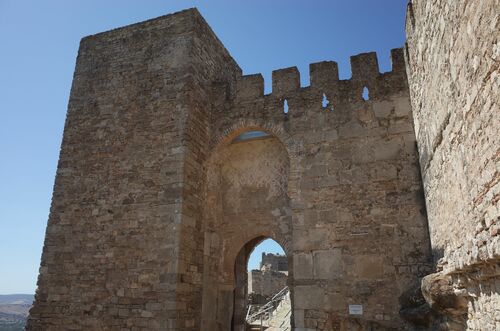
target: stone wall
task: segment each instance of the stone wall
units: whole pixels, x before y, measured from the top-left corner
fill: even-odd
[[[241,71],[196,10],[190,10],[85,38],[81,43],[71,95],[40,272],[38,291],[28,324],[28,330],[122,330],[243,330],[248,256],[257,244],[268,237],[277,241],[287,254],[295,330],[374,329],[412,329],[399,315],[399,297],[430,271],[431,254],[404,60],[402,50],[392,50],[393,71],[380,74],[374,52],[351,57],[352,79],[339,81],[336,62],[315,63],[310,66],[311,86],[301,88],[297,67],[273,71],[272,93],[264,95],[262,75],[241,76]],[[267,131],[269,138],[235,142],[237,135],[253,130]],[[363,305],[363,315],[349,315],[349,304]],[[369,100],[362,99],[363,88],[369,88]]]
[[[288,271],[288,260],[286,256],[284,255],[270,253],[266,254],[267,253],[262,253],[262,257],[261,259],[260,266],[261,270],[264,265],[268,265],[271,270],[280,271]]]
[[[203,155],[197,142],[208,141],[201,129],[206,128],[207,116],[203,110],[212,81],[242,75],[239,69],[196,10],[188,10],[82,39],[77,59],[41,264],[35,301],[27,325],[28,330],[191,330],[199,330],[201,309],[201,282],[203,242],[194,236],[200,232],[197,188],[204,177],[200,172]]]
[[[210,262],[209,270],[218,276],[209,288],[204,305],[225,314],[232,290],[242,284],[233,277],[235,256],[242,251],[250,252],[249,247],[241,248],[243,243],[250,243],[254,238],[271,237],[281,244],[290,260],[289,281],[292,297],[295,330],[330,330],[342,327],[412,329],[399,315],[399,296],[430,271],[431,255],[423,195],[403,55],[402,50],[393,50],[393,71],[380,75],[375,53],[362,54],[351,58],[353,78],[339,81],[336,62],[323,62],[310,65],[311,86],[300,87],[299,73],[295,67],[273,71],[272,93],[265,96],[261,74],[244,76],[237,81],[234,94],[225,86],[218,86],[214,93],[219,96],[212,105],[211,140],[213,165],[207,166],[218,170],[220,161],[233,163],[224,151],[236,147],[230,142],[242,132],[250,130],[263,130],[269,132],[283,145],[290,162],[285,196],[274,197],[257,185],[261,179],[250,182],[241,192],[253,192],[240,201],[246,210],[236,210],[225,202],[218,185],[208,191],[206,224],[211,226]],[[362,316],[350,316],[348,311],[349,304],[362,304],[364,309]],[[224,318],[210,322],[212,314],[206,313],[206,326],[224,322]],[[369,88],[369,100],[362,100],[363,87]],[[227,325],[219,324],[207,330],[230,329]],[[264,166],[268,161],[262,155],[254,160]],[[321,104],[325,96],[329,102],[326,108]],[[289,112],[283,111],[286,100]],[[266,182],[276,183],[272,176]]]
[[[287,286],[287,275],[284,273],[272,270],[260,271],[262,270],[252,270],[248,272],[248,294],[252,293],[259,294],[265,297],[271,297]]]
[[[432,1],[414,0],[408,7],[406,27],[407,35],[407,63],[415,128],[420,156],[420,163],[425,191],[432,247],[437,264],[437,273],[426,278],[423,285],[427,299],[439,310],[469,330],[491,330],[500,329],[500,267],[500,240],[498,235],[500,227],[500,110],[499,82],[500,44],[499,37],[500,25],[499,16],[500,0],[466,1]]]

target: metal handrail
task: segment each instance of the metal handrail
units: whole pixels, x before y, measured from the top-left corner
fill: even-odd
[[[251,305],[250,305],[248,310],[246,319],[245,319],[247,323],[251,323],[255,320],[260,316],[262,321],[262,316],[272,310],[276,309],[276,307],[278,307],[273,304],[282,300],[287,295],[288,291],[288,287],[285,287],[281,290],[271,298],[269,302],[268,302],[264,305],[255,313],[249,316],[248,316],[250,313]]]

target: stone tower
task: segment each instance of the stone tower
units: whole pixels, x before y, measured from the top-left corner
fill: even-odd
[[[246,287],[246,262],[253,247],[266,238],[277,240],[287,254],[292,305],[292,322],[295,330],[412,330],[412,326],[400,317],[400,296],[431,272],[432,262],[403,50],[392,50],[392,72],[380,73],[374,52],[351,57],[352,79],[340,81],[335,61],[310,64],[310,86],[301,87],[297,67],[275,70],[272,75],[272,93],[265,95],[261,74],[242,76],[241,70],[195,8],[181,12],[84,38],[81,43],[75,70],[42,259],[35,304],[30,313],[27,330],[244,330]],[[257,139],[241,138],[247,132],[258,132]],[[369,100],[362,97],[364,88],[369,90]]]
[[[268,253],[263,252],[262,255],[260,264],[260,268],[261,270],[263,266],[268,265],[271,270],[280,271],[288,271],[288,260],[286,256],[278,254]]]

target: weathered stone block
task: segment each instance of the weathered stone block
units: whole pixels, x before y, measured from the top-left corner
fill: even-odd
[[[298,253],[293,256],[294,276],[295,279],[313,279],[313,259],[312,254],[308,253]]]
[[[354,257],[354,269],[352,274],[365,279],[377,279],[383,277],[384,273],[384,261],[383,257],[376,255],[362,255]]]
[[[314,255],[314,279],[336,279],[341,277],[343,268],[342,263],[342,250],[339,248],[334,248],[334,249],[322,251],[315,251],[313,257]]]
[[[309,65],[310,73],[310,82],[313,87],[320,89],[324,91],[328,90],[339,80],[338,73],[338,66],[336,62],[332,61],[322,61],[324,62],[313,63]]]
[[[371,52],[367,53],[359,54],[355,56],[351,56],[350,62],[351,60],[352,80],[367,80],[372,79],[378,76],[379,74],[378,62],[376,53]]]
[[[257,74],[255,75],[250,75],[244,76],[239,79],[236,84],[236,96],[238,100],[253,100],[260,97],[263,97],[264,93],[264,80],[261,74]]]
[[[298,91],[300,87],[300,77],[298,69],[295,66],[290,68],[276,70],[272,72],[272,94],[277,97],[288,96],[292,95]]]
[[[294,291],[294,309],[321,309],[323,305],[323,299],[325,294],[324,290],[316,285],[306,285],[302,286],[295,286]]]

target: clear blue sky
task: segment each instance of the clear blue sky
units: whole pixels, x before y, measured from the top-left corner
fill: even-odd
[[[260,268],[260,264],[262,257],[263,252],[267,253],[271,253],[280,254],[284,255],[285,253],[282,247],[275,241],[271,239],[266,239],[258,245],[256,247],[250,255],[247,267],[248,270],[258,269]]]
[[[0,290],[0,294],[34,292],[52,191],[71,81],[80,39],[85,36],[191,7],[197,7],[246,74],[261,72],[265,78],[267,92],[272,70],[295,65],[300,69],[303,85],[308,85],[308,63],[333,59],[339,63],[341,79],[350,77],[349,56],[360,52],[377,51],[382,72],[390,69],[389,50],[404,45],[404,20],[406,0],[267,0],[237,1],[117,0],[57,0],[0,0]],[[276,247],[269,244],[265,251],[273,251]]]

